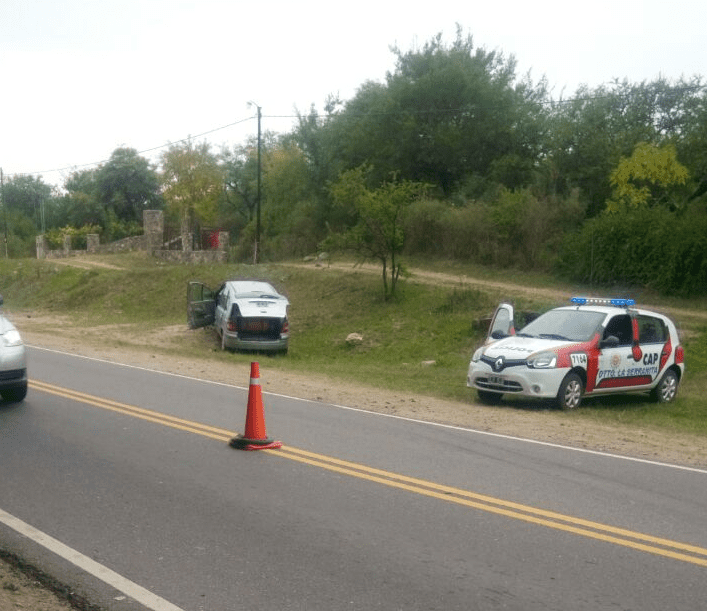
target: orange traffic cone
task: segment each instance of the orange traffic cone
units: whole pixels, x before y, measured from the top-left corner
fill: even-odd
[[[263,409],[262,394],[259,377],[259,364],[252,361],[251,366],[250,382],[247,409],[245,431],[243,435],[239,435],[231,439],[229,445],[234,448],[248,450],[281,448],[282,442],[267,438]]]

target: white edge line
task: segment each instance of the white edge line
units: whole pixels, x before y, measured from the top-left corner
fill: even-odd
[[[0,509],[0,521],[10,528],[78,567],[153,611],[183,611],[182,609],[133,582],[86,556],[55,539],[49,535],[24,522],[18,518]]]
[[[583,448],[579,448],[550,442],[536,440],[460,426],[422,420],[391,414],[387,414],[344,405],[326,403],[318,401],[271,392],[263,390],[263,394],[286,399],[319,404],[369,415],[396,419],[436,427],[467,432],[486,436],[521,442],[559,449],[650,465],[703,474],[707,475],[707,469],[687,466],[616,454]],[[247,390],[249,388],[236,385],[219,382],[168,372],[92,357],[70,353],[38,346],[27,345],[31,348],[73,357],[125,367],[174,377],[243,390]]]

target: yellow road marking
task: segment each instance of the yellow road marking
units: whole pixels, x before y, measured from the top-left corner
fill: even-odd
[[[461,489],[386,471],[288,446],[275,450],[260,450],[266,453],[417,494],[469,507],[498,515],[539,525],[669,558],[707,567],[707,548],[687,544],[529,506]],[[175,417],[169,415],[37,381],[32,380],[28,383],[33,389],[162,425],[226,442],[235,436],[236,432]]]

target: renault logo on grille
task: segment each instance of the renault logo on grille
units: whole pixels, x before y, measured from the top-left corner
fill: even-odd
[[[500,355],[494,362],[492,366],[492,369],[497,372],[500,372],[504,367],[504,357]]]

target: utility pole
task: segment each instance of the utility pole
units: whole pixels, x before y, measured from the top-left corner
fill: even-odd
[[[261,226],[261,152],[261,107],[257,105],[258,119],[257,148],[257,185],[256,234],[255,253],[254,262],[255,264],[259,263],[259,257]]]
[[[6,207],[4,197],[4,177],[2,168],[0,168],[0,203],[2,204],[4,221],[4,238],[5,258],[8,259],[8,233],[7,220]]]
[[[260,256],[261,213],[261,198],[262,180],[261,157],[261,113],[262,109],[257,103],[250,101],[248,105],[257,107],[257,119],[258,123],[257,132],[257,189],[256,212],[256,230],[254,250],[254,264],[258,264]]]

